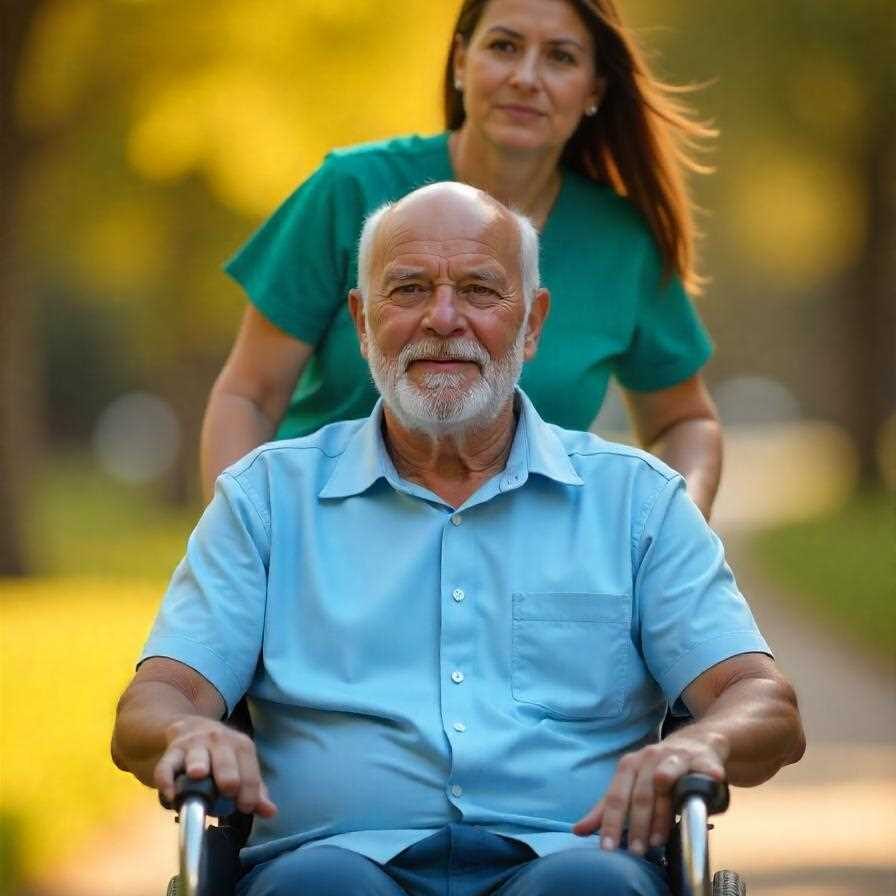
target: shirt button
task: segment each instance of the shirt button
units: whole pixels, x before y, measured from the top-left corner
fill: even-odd
[[[451,793],[454,797],[458,797],[462,796],[463,792],[463,788],[458,784],[454,784],[451,788]]]
[[[464,600],[465,596],[465,593],[462,589],[458,588],[451,593],[453,598],[456,602],[460,602]]]
[[[466,731],[466,725],[461,722],[455,722],[453,725],[454,730],[461,733]]]
[[[457,671],[452,672],[451,677],[452,681],[459,684],[464,681],[465,676],[461,671]]]
[[[460,526],[463,520],[462,515],[458,513],[456,513],[451,516],[450,521],[455,526]]]

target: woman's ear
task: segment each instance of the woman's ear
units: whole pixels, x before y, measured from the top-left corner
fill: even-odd
[[[467,53],[467,45],[465,40],[461,34],[455,34],[453,45],[453,54],[452,58],[454,85],[456,90],[461,91],[463,90],[465,68]]]

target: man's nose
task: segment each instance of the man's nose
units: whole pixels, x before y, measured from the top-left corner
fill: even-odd
[[[463,331],[466,325],[465,318],[459,306],[457,294],[452,284],[441,284],[436,286],[427,304],[423,323],[424,327],[441,336],[456,334]]]

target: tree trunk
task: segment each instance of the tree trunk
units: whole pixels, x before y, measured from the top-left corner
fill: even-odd
[[[866,235],[862,254],[852,275],[841,291],[839,320],[847,354],[845,399],[842,410],[843,422],[853,438],[858,454],[860,487],[871,488],[879,486],[880,474],[877,458],[878,442],[883,424],[896,408],[896,257],[896,109],[886,104],[876,122],[861,162],[867,194]]]
[[[33,471],[38,414],[36,349],[33,331],[33,305],[29,300],[26,269],[18,236],[17,215],[27,142],[15,119],[14,102],[16,79],[28,33],[41,3],[18,2],[4,5],[0,42],[0,200],[0,372],[0,575],[21,576],[28,571],[25,526],[25,514]]]

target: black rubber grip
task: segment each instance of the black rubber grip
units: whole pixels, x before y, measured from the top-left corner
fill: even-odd
[[[684,776],[677,782],[673,797],[675,812],[679,813],[685,800],[693,796],[697,796],[703,799],[707,806],[707,811],[709,815],[722,813],[727,810],[729,803],[729,791],[726,783],[717,781],[706,775],[693,773]]]
[[[236,809],[234,801],[229,797],[221,795],[211,775],[201,779],[195,779],[188,777],[185,773],[181,773],[175,777],[175,799],[170,803],[159,794],[159,800],[166,809],[180,810],[185,800],[190,797],[198,797],[205,803],[207,815],[220,818],[228,816],[234,813]]]

